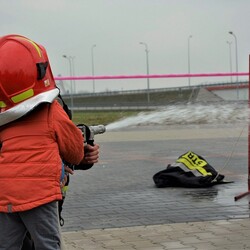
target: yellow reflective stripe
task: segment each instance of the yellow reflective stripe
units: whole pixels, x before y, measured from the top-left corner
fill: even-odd
[[[18,103],[31,97],[35,94],[34,93],[33,89],[29,89],[29,90],[22,92],[22,93],[12,97],[11,99],[14,103]]]
[[[68,190],[68,186],[64,186],[61,190],[62,191],[62,195],[65,197]]]
[[[36,43],[29,39],[22,37],[17,37],[19,38],[27,41],[31,43],[35,48],[38,53],[39,57],[42,57],[42,55],[41,51],[39,47]]]
[[[68,190],[68,186],[65,186],[62,188],[62,192],[66,192]]]
[[[191,170],[196,170],[200,172],[203,176],[212,175],[211,173],[207,172],[204,168],[204,167],[207,163],[207,162],[201,159],[195,154],[191,152],[189,152],[186,154],[181,156],[176,162],[178,162],[182,163],[188,168]]]
[[[5,108],[7,105],[4,103],[6,102],[0,101],[0,108]]]

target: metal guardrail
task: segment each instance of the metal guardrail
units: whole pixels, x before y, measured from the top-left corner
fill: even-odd
[[[211,83],[205,83],[197,85],[191,86],[192,87],[186,86],[175,87],[150,89],[149,88],[149,93],[167,92],[166,91],[172,92],[170,91],[179,91],[193,89],[197,89],[206,87],[217,86],[233,85],[233,86],[246,84],[249,81],[245,80],[243,81],[239,81],[239,83],[233,82],[234,83],[229,82]],[[111,91],[99,92],[91,93],[85,92],[73,93],[74,98],[82,96],[83,97],[103,96],[123,95],[132,94],[140,94],[147,93],[148,91],[147,89],[139,89],[137,90],[129,90]],[[72,94],[61,94],[66,98],[70,98]]]
[[[160,108],[164,108],[164,106],[148,106],[144,105],[146,106],[104,106],[93,106],[85,107],[87,106],[81,107],[75,107],[71,108],[71,110],[76,111],[101,111],[99,110],[106,111],[119,111],[124,110],[122,111],[135,110],[141,111],[148,110],[155,110]]]
[[[182,100],[179,98],[175,100],[172,99],[168,101],[161,100],[157,102],[157,99],[153,100],[153,99],[148,103],[146,100],[141,102],[136,101],[136,99],[133,101],[126,101],[126,98],[120,100],[114,99],[112,103],[112,95],[113,96],[127,95],[138,94],[147,94],[147,90],[118,91],[98,93],[86,94],[64,95],[64,100],[68,103],[72,110],[153,110],[170,105],[178,103],[190,103],[195,101],[197,96],[198,90],[207,86],[212,87],[210,86],[215,86],[230,85],[227,83],[218,85],[214,84],[204,85],[195,86],[190,89],[189,87],[168,88],[154,89],[150,89],[150,94],[157,93],[172,92],[176,92],[180,93],[184,92],[188,90],[190,91],[189,96],[185,95],[185,98]],[[101,101],[102,98],[96,101],[90,101],[89,103],[85,101],[80,101],[79,103],[79,98],[88,98],[103,97],[110,97],[111,99],[104,102]],[[245,85],[247,81],[243,81],[239,84]],[[235,86],[237,84],[231,84]],[[74,102],[71,102],[73,98]],[[73,103],[73,108],[71,104],[71,103]]]

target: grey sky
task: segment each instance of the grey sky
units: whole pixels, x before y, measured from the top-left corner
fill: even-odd
[[[91,75],[91,48],[94,43],[94,61],[95,75],[146,74],[146,59],[145,46],[138,44],[144,41],[149,47],[149,69],[151,74],[161,74],[188,73],[188,37],[192,35],[190,42],[190,63],[191,73],[203,73],[230,72],[229,57],[229,46],[226,41],[232,42],[231,46],[233,69],[235,73],[235,41],[233,36],[228,34],[228,31],[233,31],[237,38],[238,46],[238,66],[239,72],[248,72],[248,57],[250,50],[250,33],[248,28],[250,23],[250,0],[244,0],[96,0],[45,0],[41,1],[27,0],[0,0],[0,35],[15,33],[25,35],[46,47],[49,55],[54,75],[69,76],[69,62],[61,55],[75,56],[74,62],[75,76]],[[140,80],[116,80],[96,81],[96,91],[111,90],[146,88],[146,79]],[[166,79],[156,80],[150,79],[151,88],[185,85],[189,84],[187,79]],[[222,78],[199,78],[191,79],[191,84],[218,81],[216,80],[230,81],[229,77]],[[92,91],[92,81],[78,81],[77,90]]]

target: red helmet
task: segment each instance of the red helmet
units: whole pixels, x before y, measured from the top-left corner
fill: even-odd
[[[46,51],[44,47],[25,37],[18,35],[9,35],[0,37],[0,126],[15,120],[21,117],[33,109],[41,103],[46,102],[51,103],[58,96],[59,91],[56,87]]]

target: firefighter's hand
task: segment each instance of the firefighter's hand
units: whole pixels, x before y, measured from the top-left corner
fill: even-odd
[[[93,146],[92,146],[88,144],[84,147],[84,158],[81,163],[82,164],[93,164],[98,162],[99,158],[99,146],[100,145],[96,144]]]
[[[65,173],[64,178],[61,182],[61,188],[63,188],[67,182],[68,178],[69,173],[70,174],[73,175],[74,173],[74,171],[70,168],[68,166],[64,166]]]
[[[66,166],[64,168],[66,175],[70,174],[73,175],[74,173],[74,172],[70,167]]]

